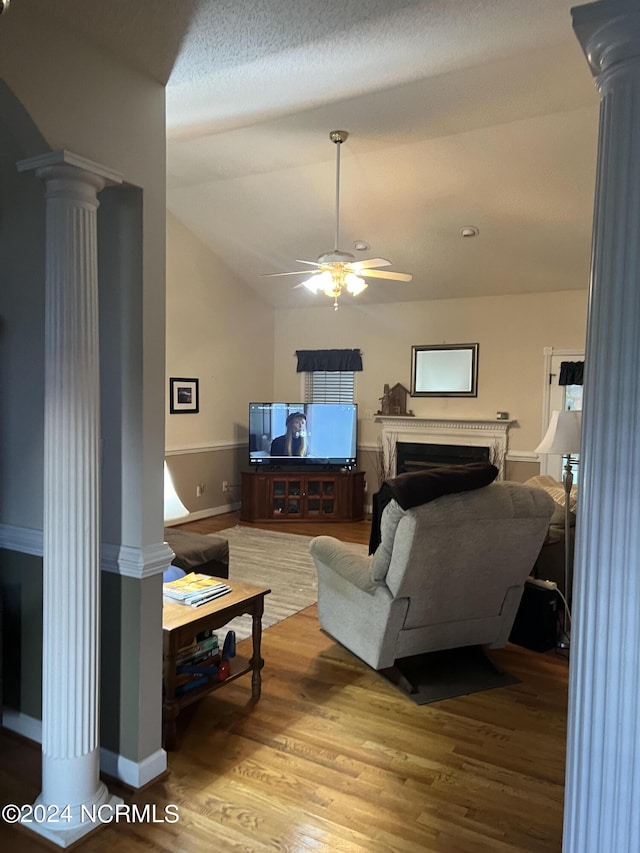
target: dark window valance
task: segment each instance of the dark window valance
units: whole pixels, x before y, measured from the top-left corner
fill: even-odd
[[[573,385],[582,385],[583,381],[584,361],[580,361],[576,362],[561,362],[559,381],[558,381],[560,386]]]
[[[296,354],[298,359],[297,372],[314,372],[323,371],[327,372],[348,371],[363,371],[361,350],[357,349],[332,349],[330,350],[297,350]]]

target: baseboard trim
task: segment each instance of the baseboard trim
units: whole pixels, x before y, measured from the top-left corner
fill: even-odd
[[[167,768],[167,754],[164,749],[160,749],[140,762],[136,762],[121,755],[100,747],[100,767],[101,771],[133,788],[142,788],[166,772]]]
[[[42,721],[10,708],[4,708],[2,715],[2,726],[7,729],[26,738],[36,743],[42,743]]]
[[[133,788],[141,788],[167,771],[167,755],[165,750],[161,748],[151,755],[139,762],[134,761],[101,746],[100,751],[100,770],[106,774]],[[2,726],[7,729],[35,743],[42,744],[42,721],[10,708],[4,708],[2,718]]]
[[[186,523],[197,520],[229,513],[239,510],[241,507],[241,502],[238,501],[231,504],[227,504],[217,507],[211,507],[194,512],[190,512],[188,516],[169,522],[165,522],[165,526],[169,527]]]

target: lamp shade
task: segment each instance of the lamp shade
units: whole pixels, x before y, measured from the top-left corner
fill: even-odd
[[[181,501],[175,489],[166,461],[164,463],[164,522],[176,521],[189,515],[189,511]]]
[[[572,410],[554,410],[546,433],[541,442],[536,449],[537,453],[546,454],[569,455],[580,453],[581,421],[581,412]]]

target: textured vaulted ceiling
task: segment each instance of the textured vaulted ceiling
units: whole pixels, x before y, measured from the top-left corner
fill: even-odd
[[[359,301],[379,302],[586,288],[588,280],[597,133],[598,98],[587,65],[571,28],[570,3],[561,0],[139,0],[35,0],[43,10],[167,85],[168,163],[168,209],[207,244],[235,274],[275,306],[321,304],[327,299],[293,287],[296,277],[262,278],[259,274],[303,268],[295,258],[311,260],[334,246],[335,147],[328,139],[330,129],[347,129],[351,135],[342,148],[341,248],[353,252],[352,242],[364,239],[372,248],[364,255],[390,258],[392,269],[414,273],[412,284],[373,281]],[[461,226],[476,225],[480,236],[470,240],[458,236]]]

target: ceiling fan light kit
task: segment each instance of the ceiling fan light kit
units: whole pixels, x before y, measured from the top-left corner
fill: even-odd
[[[406,273],[384,272],[376,268],[390,266],[390,262],[382,257],[360,261],[355,261],[354,255],[339,249],[339,209],[340,187],[340,146],[348,137],[348,131],[336,130],[329,133],[330,140],[336,144],[336,201],[335,244],[334,249],[321,255],[316,262],[301,260],[297,262],[317,267],[306,280],[295,287],[303,286],[315,294],[321,292],[333,299],[334,310],[339,309],[338,299],[344,291],[355,297],[369,286],[362,276],[407,282],[412,281],[412,275]],[[370,248],[364,241],[355,241],[354,246],[359,252]],[[289,272],[265,274],[269,276],[305,274],[303,270]]]
[[[328,269],[324,269],[317,275],[313,275],[302,284],[313,293],[321,292],[334,299],[334,307],[337,311],[337,299],[344,288],[352,295],[357,295],[367,288],[367,283],[353,272],[349,271],[346,265],[342,264],[342,269],[338,269],[335,265]]]

